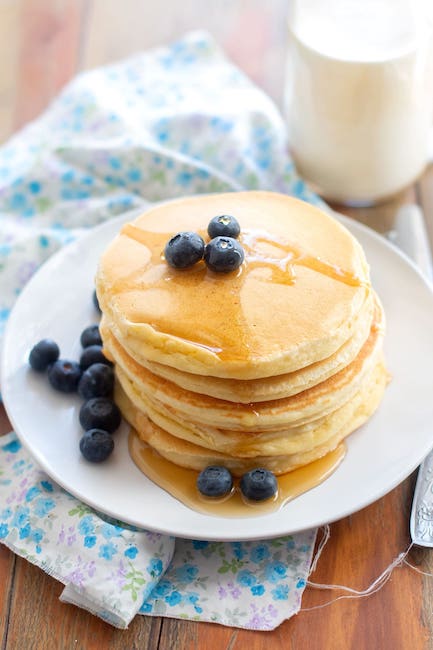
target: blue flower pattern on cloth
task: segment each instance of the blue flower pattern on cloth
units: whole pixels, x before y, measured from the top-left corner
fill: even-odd
[[[0,440],[0,476],[6,479],[0,486],[0,497],[3,507],[0,513],[0,540],[15,552],[43,569],[66,585],[61,599],[87,608],[118,627],[126,627],[135,614],[159,615],[209,621],[253,629],[272,629],[299,610],[315,540],[315,531],[264,541],[222,543],[197,540],[176,539],[124,525],[99,514],[77,500],[49,479],[29,456],[13,433]],[[24,479],[21,471],[22,467],[26,467]]]
[[[71,82],[47,111],[0,149],[0,336],[16,297],[30,277],[48,257],[83,231],[109,218],[150,201],[172,198],[180,195],[246,189],[266,189],[288,193],[315,203],[320,202],[297,175],[288,154],[284,122],[271,100],[229,62],[206,34],[192,33],[174,45],[136,56],[121,63],[81,74]]]
[[[285,124],[272,102],[226,59],[207,33],[195,32],[170,46],[134,56],[124,62],[82,74],[72,81],[46,112],[0,148],[0,337],[18,294],[41,264],[60,248],[91,227],[128,210],[155,201],[189,194],[251,189],[265,189],[292,194],[313,203],[320,203],[297,175],[287,151]],[[62,599],[86,608],[113,624],[125,628],[136,613],[210,621],[254,629],[271,629],[298,611],[308,574],[316,530],[274,540],[225,543],[171,538],[131,527],[98,514],[61,489],[42,472],[12,434],[0,441],[0,540],[18,554],[36,564],[65,584]]]

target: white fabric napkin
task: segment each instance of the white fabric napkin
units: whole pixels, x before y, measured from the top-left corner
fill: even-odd
[[[50,255],[86,229],[145,202],[188,194],[245,189],[268,189],[292,194],[309,201],[320,203],[297,176],[287,152],[285,125],[273,102],[228,61],[208,35],[197,31],[168,47],[141,54],[126,61],[79,75],[40,118],[0,148],[0,336],[18,293],[31,276]],[[224,543],[176,539],[133,528],[94,512],[49,480],[12,434],[0,440],[0,541],[67,585],[61,598],[90,610],[118,627],[126,627],[137,612],[210,621],[255,629],[271,629],[298,611],[309,569],[316,530],[263,542]]]

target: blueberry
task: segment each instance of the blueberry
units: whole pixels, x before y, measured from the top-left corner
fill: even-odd
[[[82,347],[86,348],[93,345],[97,345],[102,346],[102,339],[99,330],[99,326],[96,324],[88,327],[84,329],[81,335],[80,340]]]
[[[222,236],[234,238],[236,239],[240,233],[240,226],[237,220],[233,216],[229,215],[221,215],[213,218],[210,222],[208,226],[208,233],[211,238],[214,238],[218,236]]]
[[[80,409],[79,418],[80,423],[84,430],[95,428],[99,428],[112,433],[120,426],[121,420],[121,414],[119,409],[115,403],[110,399],[103,397],[99,398],[92,398],[85,402]]]
[[[58,345],[52,339],[43,339],[36,344],[32,349],[29,355],[29,363],[32,368],[33,369],[40,372],[44,371],[59,358],[60,352]]]
[[[241,265],[244,260],[244,252],[242,247],[237,240],[230,237],[226,237],[218,236],[211,240],[206,246],[204,256],[205,263],[211,270],[216,272],[227,273],[237,269]]]
[[[76,391],[79,382],[82,374],[82,371],[78,363],[74,361],[59,359],[50,366],[48,370],[48,379],[52,387],[57,390],[63,392],[68,393]]]
[[[85,432],[81,439],[79,444],[80,450],[86,460],[95,463],[101,462],[107,459],[114,449],[114,441],[111,435],[107,431],[100,429],[94,428]]]
[[[102,350],[102,346],[93,344],[85,348],[81,355],[80,360],[80,366],[83,371],[89,367],[94,364],[99,363],[112,366],[112,364],[105,356]]]
[[[95,363],[84,371],[78,384],[78,394],[84,399],[88,399],[96,397],[107,397],[112,393],[114,386],[114,372],[111,366],[100,363]]]
[[[101,313],[102,310],[101,310],[98,299],[97,295],[96,290],[94,290],[92,296],[92,300],[95,307],[98,312]]]
[[[252,501],[260,501],[268,499],[275,495],[278,489],[277,479],[271,471],[261,468],[257,468],[246,473],[241,477],[240,484],[240,489],[244,497]]]
[[[164,253],[167,263],[174,268],[187,268],[192,266],[203,258],[205,245],[201,236],[193,232],[179,232],[169,240],[165,247]]]
[[[197,487],[200,493],[209,497],[221,497],[229,494],[233,486],[233,482],[231,474],[227,468],[220,466],[209,466],[202,470],[197,479]]]

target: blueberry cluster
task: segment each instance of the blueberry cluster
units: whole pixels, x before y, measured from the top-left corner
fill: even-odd
[[[277,480],[275,476],[271,471],[261,468],[256,468],[245,473],[240,479],[239,488],[243,497],[248,501],[259,502],[272,498],[276,494],[278,489]],[[222,466],[207,466],[199,475],[197,479],[197,488],[202,495],[209,497],[223,497],[229,495],[233,489],[233,479],[229,470]]]
[[[64,393],[78,393],[85,401],[80,410],[79,419],[84,432],[79,444],[81,452],[89,462],[100,462],[108,458],[114,448],[114,441],[111,434],[120,426],[121,420],[120,411],[112,399],[114,384],[114,373],[112,364],[103,354],[102,342],[98,324],[93,324],[82,331],[80,339],[83,350],[79,360],[60,359],[60,349],[56,342],[50,339],[43,339],[33,347],[29,355],[29,363],[32,369],[40,373],[47,372],[48,381],[54,389]],[[93,298],[95,308],[99,309],[95,292]]]
[[[170,266],[179,269],[189,268],[203,259],[209,269],[215,272],[226,273],[236,270],[243,262],[245,257],[243,248],[237,239],[240,233],[240,227],[235,217],[228,215],[220,215],[213,218],[210,222],[207,230],[210,240],[207,245],[198,233],[186,231],[180,232],[173,236],[167,243],[164,250],[165,259]]]

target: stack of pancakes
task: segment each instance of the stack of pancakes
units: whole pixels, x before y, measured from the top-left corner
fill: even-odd
[[[158,205],[124,227],[100,259],[96,280],[97,294],[103,314],[101,329],[105,353],[115,362],[117,404],[140,438],[165,458],[181,466],[199,470],[211,464],[225,465],[235,476],[255,467],[266,467],[279,475],[311,462],[333,450],[349,434],[369,418],[381,400],[387,379],[382,352],[384,321],[383,309],[370,283],[368,266],[361,246],[343,226],[317,208],[288,196],[265,192],[242,192],[186,198]],[[226,274],[211,272],[202,261],[188,269],[171,269],[162,255],[167,241],[178,231],[196,231],[208,242],[207,225],[215,215],[233,214],[241,226],[240,242],[245,251],[245,262],[234,272]]]

